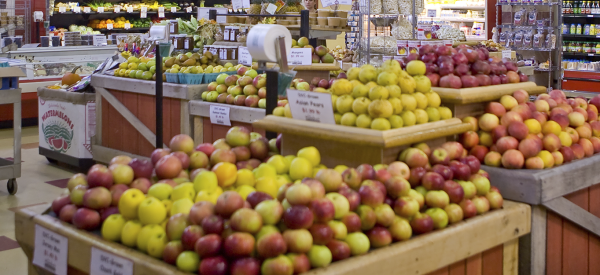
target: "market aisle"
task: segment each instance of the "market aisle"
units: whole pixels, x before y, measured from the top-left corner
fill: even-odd
[[[55,181],[68,178],[74,173],[62,167],[49,164],[45,157],[38,154],[38,127],[27,127],[22,130],[22,164],[21,178],[17,179],[18,185],[18,191],[16,195],[10,196],[6,188],[6,180],[0,180],[0,274],[27,274],[27,259],[25,255],[19,247],[15,240],[14,231],[14,211],[21,207],[44,203],[48,203],[61,194],[65,189],[57,187],[46,182],[53,181],[61,183],[64,181]],[[12,130],[0,130],[0,157],[5,158],[13,156],[13,145]]]

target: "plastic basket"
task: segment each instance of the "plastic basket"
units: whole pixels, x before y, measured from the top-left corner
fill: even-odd
[[[170,83],[179,83],[179,77],[177,73],[165,73],[167,82]]]
[[[229,72],[217,73],[205,73],[204,76],[202,83],[206,84],[209,83],[216,81],[217,77],[221,74],[234,75],[238,73],[235,71],[227,71]]]
[[[201,84],[204,76],[204,74],[187,74],[179,73],[179,83],[182,84],[187,84],[192,85]]]

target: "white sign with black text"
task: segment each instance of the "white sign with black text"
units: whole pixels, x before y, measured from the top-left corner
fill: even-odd
[[[65,237],[49,230],[39,225],[35,225],[35,242],[33,259],[32,263],[57,275],[67,275],[68,239]]]
[[[90,275],[112,275],[116,274],[125,275],[133,275],[133,263],[131,260],[120,257],[102,250],[92,246],[91,252],[90,267]]]
[[[325,93],[320,93],[305,91],[287,89],[287,94],[293,119],[299,119],[307,121],[317,122],[329,124],[335,124],[331,96],[331,94]]]
[[[231,126],[231,123],[229,115],[230,113],[230,108],[225,106],[214,105],[210,105],[210,120],[212,124],[216,124],[220,125]]]
[[[310,65],[312,64],[312,60],[311,49],[309,48],[291,48],[288,57],[288,64],[291,65]]]
[[[252,64],[252,58],[247,48],[247,47],[240,46],[238,49],[238,63],[241,64],[248,66],[251,66]]]

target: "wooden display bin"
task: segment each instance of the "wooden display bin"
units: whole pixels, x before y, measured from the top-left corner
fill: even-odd
[[[517,274],[518,258],[518,238],[530,232],[531,211],[529,205],[505,201],[503,209],[497,210],[460,222],[442,230],[436,231],[385,247],[373,250],[368,254],[333,263],[325,268],[311,270],[307,275],[331,274],[362,275],[367,274],[389,275],[408,274],[429,274],[433,275],[450,274],[465,274],[469,275],[482,274]],[[15,214],[15,236],[21,247],[29,259],[29,274],[51,274],[51,273],[31,263],[35,247],[35,232],[37,225],[68,238],[68,274],[90,274],[91,247],[105,251],[132,261],[134,275],[165,274],[181,275],[187,274],[164,262],[117,243],[105,241],[95,233],[78,230],[52,216],[43,214],[48,208],[48,204],[21,209]]]
[[[412,144],[426,141],[432,145],[441,145],[448,137],[468,131],[472,127],[467,123],[462,123],[460,119],[456,118],[385,131],[376,130],[353,127],[312,122],[270,115],[253,123],[253,127],[282,134],[282,155],[296,154],[299,149],[309,146],[315,146],[321,153],[322,163],[329,167],[333,167],[342,164],[351,167],[356,167],[361,164],[366,163],[371,164],[390,163],[397,160],[400,151]]]
[[[193,137],[196,144],[204,143],[206,142],[211,143],[221,138],[225,138],[227,131],[233,126],[242,126],[247,128],[251,131],[257,132],[264,136],[265,131],[261,129],[255,129],[252,125],[253,121],[264,118],[266,113],[265,109],[217,103],[198,100],[193,100],[189,102],[189,107],[191,118],[193,122]],[[212,124],[210,118],[210,105],[213,104],[230,108],[229,118],[231,123],[231,126]]]
[[[532,208],[532,227],[531,234],[520,239],[520,274],[560,274],[569,275],[573,274],[584,275],[600,274],[600,175],[598,171],[598,164],[600,160],[600,154],[591,157],[546,170],[513,170],[483,166],[481,168],[489,173],[492,185],[499,188],[505,199],[509,199],[530,204]]]
[[[438,93],[443,104],[451,109],[454,117],[461,118],[479,115],[484,113],[485,103],[491,101],[498,100],[504,95],[511,95],[515,90],[522,89],[526,91],[531,95],[538,94],[546,92],[546,88],[542,86],[538,86],[533,82],[526,82],[522,83],[506,84],[482,87],[456,89],[433,87],[432,90]]]
[[[93,75],[91,82],[96,91],[96,135],[92,147],[93,159],[99,162],[108,163],[112,157],[123,154],[137,157],[150,155],[155,148],[156,139],[155,82],[151,81],[101,75]],[[167,144],[174,135],[182,133],[192,135],[189,111],[189,100],[201,98],[201,93],[207,89],[208,84],[198,85],[188,85],[163,83],[163,142]]]

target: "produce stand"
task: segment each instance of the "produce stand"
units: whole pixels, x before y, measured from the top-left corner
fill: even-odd
[[[524,204],[505,201],[503,209],[490,212],[458,223],[447,228],[375,250],[370,253],[331,264],[325,268],[313,270],[304,274],[316,275],[321,274],[400,274],[445,274],[444,270],[463,270],[461,274],[517,274],[518,254],[517,239],[530,231],[530,207]],[[67,260],[69,274],[90,274],[91,247],[97,248],[133,261],[133,274],[187,274],[164,262],[116,243],[105,241],[96,234],[78,230],[52,216],[44,214],[48,208],[47,204],[21,209],[15,214],[15,237],[30,261],[29,274],[49,274],[48,272],[31,264],[35,245],[35,227],[39,225],[68,239],[68,256]]]
[[[102,75],[93,75],[91,85],[96,89],[96,125],[95,138],[92,145],[93,159],[99,162],[108,163],[112,157],[123,154],[137,157],[150,155],[155,148],[156,135],[155,130],[155,81],[150,81]],[[189,100],[201,98],[201,93],[207,89],[207,84],[195,85],[188,85],[164,83],[163,88],[163,140],[170,140],[174,135],[182,133],[192,135],[192,130],[190,126]]]
[[[96,119],[95,103],[96,95],[92,93],[83,93],[69,92],[65,90],[50,89],[43,87],[38,87],[39,108],[39,153],[44,156],[51,162],[61,162],[86,170],[94,164],[92,157],[91,138],[94,134]]]
[[[253,123],[253,128],[259,128],[274,132],[282,133],[282,155],[293,154],[303,147],[314,146],[321,152],[323,164],[330,167],[340,164],[355,167],[364,163],[373,164],[390,163],[396,160],[401,150],[412,144],[426,141],[431,145],[441,145],[448,137],[468,131],[471,126],[456,118],[384,131],[312,122],[270,115]]]
[[[19,87],[18,78],[25,76],[23,72],[20,69],[12,67],[4,67],[0,69],[0,106],[12,105],[14,121],[21,122],[21,90]],[[8,179],[7,186],[9,194],[13,195],[18,191],[16,179],[21,176],[21,123],[13,123],[13,159],[11,160],[0,158],[0,180]]]

